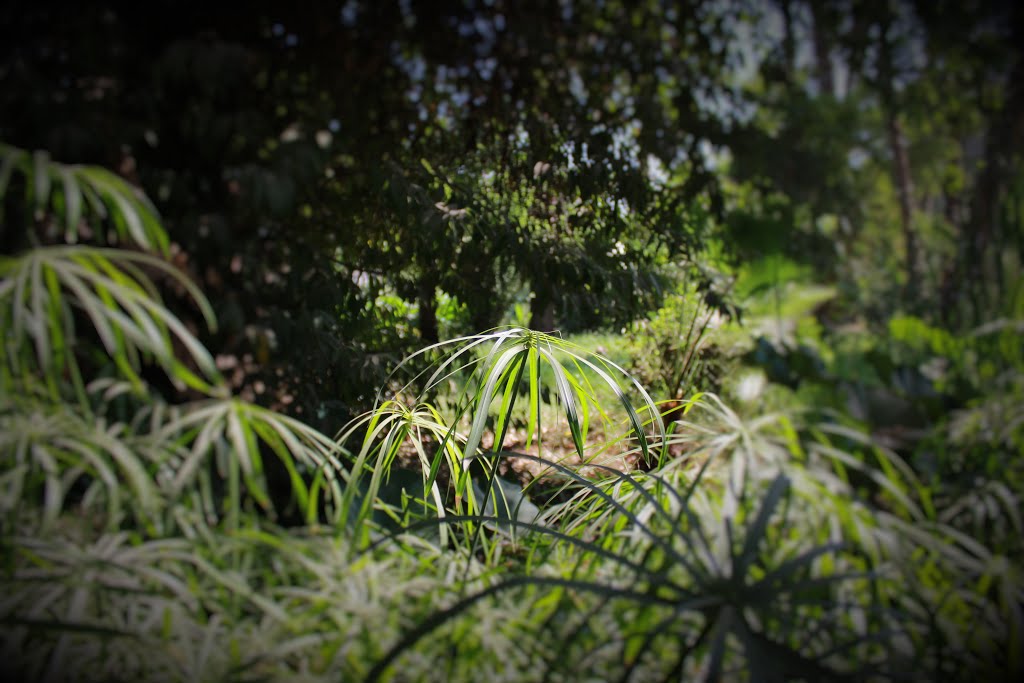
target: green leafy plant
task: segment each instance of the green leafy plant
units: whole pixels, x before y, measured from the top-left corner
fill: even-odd
[[[229,395],[211,354],[159,298],[162,281],[187,291],[212,325],[212,314],[198,289],[156,255],[91,246],[36,247],[0,261],[0,320],[4,334],[0,407],[0,595],[0,648],[23,680],[131,678],[141,680],[494,680],[794,680],[987,679],[1024,670],[1021,574],[1017,566],[1021,520],[1018,492],[994,479],[953,497],[839,415],[820,410],[778,410],[747,417],[710,392],[690,397],[674,429],[666,433],[648,390],[622,366],[559,337],[514,326],[430,346],[403,362],[380,392],[375,409],[346,425],[336,441],[290,417]],[[288,494],[303,527],[281,529],[267,473],[271,461],[285,470]],[[175,406],[147,393],[142,368],[152,363],[193,395]],[[67,209],[44,184],[49,162],[37,155],[32,160],[44,173],[24,181],[29,197],[45,196],[40,221],[64,220]],[[502,465],[528,461],[557,491],[542,502],[534,486],[502,477]],[[683,361],[671,376],[692,377],[702,318],[682,316],[691,341],[672,348]],[[105,220],[128,227],[131,198],[108,199]],[[568,450],[551,441],[553,419],[568,436]],[[614,457],[646,463],[649,473],[613,465]],[[513,450],[510,432],[522,426],[525,451]],[[999,448],[1016,443],[1012,424]],[[1012,352],[1012,340],[1000,333],[997,344]],[[8,155],[11,170],[29,157]]]
[[[384,400],[376,410],[352,423],[340,436],[343,444],[357,434],[365,434],[352,470],[358,477],[364,469],[370,473],[367,501],[373,500],[403,443],[409,443],[416,453],[424,479],[423,500],[432,499],[435,513],[443,516],[447,506],[458,514],[481,513],[486,504],[509,510],[500,486],[496,486],[497,460],[480,447],[489,424],[493,430],[491,454],[500,453],[520,394],[526,398],[526,448],[543,441],[542,418],[542,368],[552,375],[556,399],[564,414],[578,458],[587,463],[616,445],[628,450],[625,439],[632,439],[644,460],[652,461],[657,455],[647,435],[655,405],[645,390],[618,365],[550,335],[513,327],[436,344],[406,360],[396,373],[425,353],[451,349],[434,367],[419,374],[429,374],[413,409],[395,399]],[[595,451],[587,443],[593,420],[618,427],[598,398],[598,385],[612,392],[625,414],[629,431]],[[452,413],[444,417],[439,409],[421,400],[443,382],[458,374],[465,387]],[[454,504],[448,506],[437,481],[443,466],[452,485]],[[479,490],[470,485],[472,463],[483,463],[483,481]],[[642,418],[621,384],[637,394],[648,417]],[[425,436],[438,446],[432,455],[423,446]],[[412,386],[411,382],[395,390],[400,398]],[[357,494],[352,486],[345,495],[349,501]],[[465,420],[469,429],[464,433],[459,430]],[[479,500],[480,493],[491,502]],[[661,422],[654,422],[656,432]]]
[[[685,287],[682,292],[669,296],[664,305],[650,319],[639,322],[630,330],[630,338],[636,346],[631,371],[646,384],[676,403],[695,391],[715,391],[721,366],[720,352],[715,347],[713,324],[720,315],[705,300],[702,294],[693,287]]]
[[[133,244],[145,250],[165,256],[169,253],[169,239],[161,224],[156,210],[146,197],[117,175],[101,167],[82,165],[70,165],[54,162],[45,150],[31,152],[0,143],[0,196],[7,197],[9,188],[19,179],[24,181],[24,205],[58,231],[50,239],[59,234],[65,243],[76,243],[86,236],[86,230],[102,244]]]
[[[223,383],[212,357],[185,324],[163,304],[150,271],[167,277],[190,293],[208,323],[214,322],[211,306],[190,280],[163,260],[145,253],[80,246],[36,248],[16,257],[0,259],[0,329],[5,343],[2,387],[10,392],[20,388],[17,383],[41,377],[55,400],[59,397],[58,385],[67,377],[80,399],[84,396],[84,381],[79,359],[93,339],[78,340],[75,314],[80,311],[120,374],[141,390],[140,366],[145,359],[165,368],[170,379],[183,389],[187,386],[210,394]]]
[[[4,647],[16,671],[28,679],[47,680],[67,674],[69,662],[97,665],[77,672],[85,681],[108,672],[195,680],[205,677],[212,639],[236,637],[221,618],[242,615],[230,607],[242,599],[279,621],[286,613],[236,577],[247,559],[240,551],[205,559],[191,547],[219,525],[236,534],[273,516],[262,464],[269,454],[283,464],[303,519],[315,525],[322,515],[337,523],[344,469],[337,443],[294,419],[231,397],[210,352],[160,298],[161,284],[189,293],[210,327],[215,323],[210,303],[187,277],[157,255],[103,246],[36,246],[0,261],[0,326],[4,341],[0,374],[1,539],[8,557],[3,576],[5,599],[0,610]],[[59,166],[36,153],[26,191],[42,222],[67,218],[68,239],[85,219],[108,221],[127,240],[165,253],[168,241],[150,206],[123,182],[98,169]],[[151,395],[142,371],[148,364],[160,368],[176,386],[208,397],[171,406]],[[3,189],[30,157],[4,147]],[[261,659],[235,654],[216,664],[222,675]],[[50,195],[50,176],[60,176],[65,184],[61,194]],[[146,647],[157,649],[156,658],[139,657]],[[206,582],[215,587],[209,593],[196,587]],[[177,658],[183,647],[194,660]],[[213,616],[203,627],[207,608]],[[248,629],[244,620],[232,625]]]

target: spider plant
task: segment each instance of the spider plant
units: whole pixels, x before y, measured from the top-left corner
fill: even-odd
[[[210,327],[216,324],[208,301],[190,280],[163,260],[143,253],[83,246],[35,248],[19,256],[0,258],[0,331],[4,340],[4,363],[0,364],[0,388],[15,392],[29,378],[41,377],[54,400],[60,397],[59,388],[68,378],[81,404],[87,405],[83,376],[78,359],[89,339],[79,339],[82,323],[75,320],[74,311],[80,311],[121,376],[130,380],[139,392],[144,387],[139,372],[142,361],[148,357],[165,369],[171,381],[211,394],[223,383],[212,357],[181,320],[164,305],[149,271],[166,276],[190,293]]]
[[[263,459],[267,453],[277,458],[287,471],[292,493],[305,523],[316,524],[324,507],[329,523],[336,524],[347,518],[343,481],[348,477],[340,458],[344,453],[333,440],[295,419],[235,398],[223,399],[216,398],[187,404],[170,412],[167,420],[153,435],[156,440],[167,445],[175,454],[166,462],[168,494],[175,499],[185,492],[198,488],[203,509],[212,520],[219,516],[211,495],[211,467],[203,467],[212,460],[218,473],[227,481],[227,495],[223,505],[229,528],[237,528],[244,493],[265,511],[273,511],[266,483]]]
[[[534,573],[507,575],[455,602],[407,632],[374,667],[368,680],[377,680],[419,645],[420,640],[497,596],[510,593],[514,600],[531,602],[538,613],[547,614],[529,638],[558,638],[561,663],[579,673],[586,671],[596,643],[579,635],[582,630],[603,633],[614,641],[600,644],[617,652],[617,669],[603,669],[607,680],[646,680],[654,676],[672,678],[701,669],[709,680],[718,680],[738,663],[731,643],[739,641],[745,661],[758,667],[761,680],[788,680],[794,677],[837,680],[843,676],[831,663],[838,651],[861,644],[856,639],[849,645],[833,633],[839,626],[822,627],[814,647],[795,642],[792,610],[803,608],[822,617],[822,606],[847,585],[871,580],[870,574],[858,569],[830,573],[821,571],[823,558],[840,558],[838,545],[789,542],[774,550],[767,547],[767,539],[792,536],[785,528],[788,482],[782,475],[772,481],[761,502],[744,506],[744,524],[738,527],[727,517],[715,529],[691,508],[705,469],[682,487],[648,476],[643,482],[619,472],[613,485],[582,481],[593,497],[592,522],[582,533],[567,534],[537,525],[513,523],[540,537],[528,545],[570,550],[571,560],[538,563],[545,567],[563,566],[566,574]],[[647,511],[621,499],[624,486],[651,506]],[[825,612],[825,618],[841,623],[848,606],[839,603]],[[565,598],[575,605],[571,612],[549,609]],[[633,626],[618,623],[618,613],[632,614]],[[548,465],[574,477],[572,470],[556,463]],[[574,625],[569,633],[558,627],[567,618]],[[601,622],[615,621],[613,628]]]
[[[614,435],[599,452],[618,446],[627,451],[633,443],[644,459],[652,462],[657,456],[654,445],[664,440],[653,399],[625,370],[611,361],[554,336],[514,327],[435,344],[404,360],[392,375],[396,376],[427,353],[447,352],[434,364],[411,381],[394,389],[395,398],[381,399],[376,409],[347,426],[338,438],[343,445],[362,435],[362,441],[353,468],[353,478],[370,473],[367,501],[375,498],[403,443],[410,443],[424,472],[422,501],[432,500],[433,515],[444,516],[446,508],[459,515],[482,513],[487,505],[514,515],[513,505],[522,505],[522,499],[510,501],[503,487],[495,484],[499,458],[519,398],[526,397],[526,448],[530,448],[535,439],[543,448],[542,404],[545,370],[553,379],[554,393],[569,429],[575,452],[582,462],[591,462],[596,454],[587,441],[595,419]],[[426,400],[430,393],[457,375],[464,387],[453,412],[447,415]],[[627,419],[625,433],[598,396],[599,387],[614,394]],[[454,500],[449,504],[437,483],[443,466],[450,481]],[[471,481],[474,461],[483,465],[481,486],[475,491]],[[412,409],[401,400],[419,380],[423,388],[411,399]],[[493,432],[493,445],[488,451],[480,447],[489,425]],[[425,438],[438,444],[432,455],[424,449]],[[353,486],[345,493],[349,501],[357,494]],[[647,431],[653,423],[656,436],[653,442]],[[639,410],[633,405],[637,395],[641,401]],[[363,508],[360,519],[368,512]]]
[[[24,179],[25,204],[40,214],[52,213],[56,218],[50,225],[57,231],[62,222],[64,242],[73,244],[84,238],[83,227],[87,226],[103,244],[133,244],[145,250],[166,256],[169,250],[169,239],[161,224],[156,210],[147,198],[114,173],[96,166],[63,164],[52,161],[48,153],[42,150],[31,152],[0,143],[0,197],[6,196],[13,180],[19,176]]]
[[[109,508],[108,523],[116,523],[125,483],[143,517],[151,523],[163,500],[175,500],[189,492],[198,493],[200,507],[214,519],[220,514],[213,502],[211,472],[219,473],[228,489],[223,509],[229,523],[236,527],[244,489],[263,510],[271,507],[263,475],[263,458],[269,453],[283,464],[304,519],[315,523],[325,494],[334,503],[341,499],[339,448],[328,438],[293,419],[231,397],[211,355],[186,324],[163,303],[157,281],[164,280],[188,294],[211,330],[216,323],[211,306],[194,282],[157,254],[120,249],[76,245],[35,247],[16,256],[0,258],[0,329],[4,342],[0,374],[0,390],[12,398],[0,406],[6,426],[0,454],[11,469],[5,476],[5,509],[12,509],[39,484],[45,492],[44,522],[51,522],[63,507],[74,482],[88,478],[83,502],[104,498]],[[166,256],[168,239],[149,202],[102,168],[54,165],[43,153],[30,154],[4,145],[0,150],[0,198],[10,187],[13,172],[27,177],[26,197],[38,208],[66,218],[69,242],[77,238],[76,227],[85,219],[107,221],[140,246]],[[181,390],[188,388],[210,397],[170,409],[151,397],[140,374],[143,364],[156,365]],[[134,416],[111,421],[110,400],[127,387],[134,393]],[[15,396],[41,396],[40,401],[13,400]],[[337,522],[340,508],[330,508],[328,518]],[[57,177],[63,184],[58,192],[50,182]],[[105,377],[85,376],[89,370]]]
[[[40,402],[31,403],[3,401],[0,405],[0,460],[3,464],[3,496],[0,500],[0,511],[6,519],[5,528],[8,532],[28,523],[44,532],[50,529],[63,511],[76,507],[83,513],[102,521],[108,529],[115,529],[133,513],[142,526],[157,531],[165,496],[152,475],[153,467],[164,462],[170,453],[165,444],[135,435],[124,423],[108,423],[102,418],[81,415],[69,409]],[[41,516],[31,504],[40,491],[42,495]]]
[[[1006,562],[939,521],[929,491],[899,457],[874,444],[869,437],[832,419],[802,424],[784,413],[743,420],[716,396],[705,395],[674,438],[687,442],[686,457],[664,465],[655,473],[634,475],[598,465],[604,475],[592,480],[566,464],[501,450],[498,438],[491,458],[533,458],[575,485],[577,493],[567,502],[533,519],[507,518],[524,550],[519,562],[478,590],[457,589],[454,602],[412,627],[376,663],[368,679],[388,678],[436,641],[448,642],[504,603],[530,604],[535,615],[522,647],[542,653],[542,669],[550,681],[592,674],[624,680],[672,679],[698,676],[703,679],[806,680],[902,679],[922,671],[968,678],[968,670],[981,670],[986,652],[998,653],[998,661],[1017,668],[1019,579]],[[445,527],[498,521],[498,517],[472,510],[434,521]],[[961,586],[964,581],[995,588],[994,603]],[[905,583],[930,574],[934,589],[907,592]],[[958,653],[960,668],[947,666],[952,652]],[[501,405],[508,421],[510,400]],[[922,560],[920,548],[933,556]]]

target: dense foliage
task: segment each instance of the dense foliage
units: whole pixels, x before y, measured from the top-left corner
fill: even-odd
[[[1024,12],[1015,4],[895,2],[352,2],[204,7],[202,14],[123,3],[0,8],[0,609],[1,666],[16,680],[552,680],[1017,680],[1024,671],[1024,283],[1024,139]]]

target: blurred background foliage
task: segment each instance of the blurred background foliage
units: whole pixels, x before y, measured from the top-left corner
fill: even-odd
[[[465,641],[475,655],[445,673],[496,676],[544,665],[556,681],[581,660],[624,667],[621,676],[729,678],[734,662],[778,660],[757,680],[819,679],[827,674],[960,678],[1022,670],[1021,501],[1024,494],[1024,170],[1024,11],[1013,1],[836,0],[623,1],[349,1],[186,5],[179,3],[6,3],[0,10],[0,330],[3,336],[0,501],[8,592],[1,602],[5,653],[24,652],[25,677],[49,681],[73,657],[95,657],[90,636],[118,646],[94,679],[145,666],[124,639],[137,632],[172,647],[155,667],[173,680],[287,678],[299,671],[372,678],[401,657],[408,671],[434,672],[420,640]],[[595,635],[563,663],[550,643],[569,642],[579,613]],[[885,646],[870,645],[892,612],[900,635]],[[661,632],[680,653],[677,663],[657,658]],[[802,603],[801,580],[819,581],[824,593]],[[382,551],[381,533],[419,528]],[[499,628],[471,630],[493,604]],[[729,611],[741,594],[758,618]],[[847,638],[856,643],[845,661],[830,659]],[[693,607],[690,590],[722,600]],[[857,603],[855,616],[821,606]],[[373,572],[402,576],[391,586]]]

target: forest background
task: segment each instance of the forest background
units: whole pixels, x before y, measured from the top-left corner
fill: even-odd
[[[810,680],[846,676],[943,681],[1024,670],[1021,567],[1024,423],[1024,224],[1024,13],[1017,3],[781,0],[600,2],[352,1],[183,6],[170,3],[9,3],[0,10],[0,152],[3,365],[0,439],[5,587],[0,602],[4,658],[26,680],[424,679],[583,678]]]

